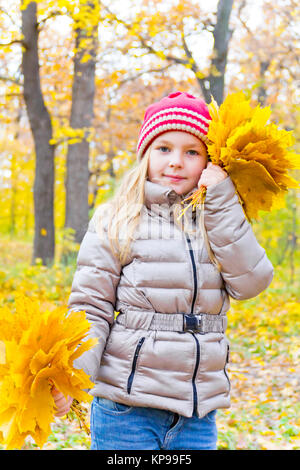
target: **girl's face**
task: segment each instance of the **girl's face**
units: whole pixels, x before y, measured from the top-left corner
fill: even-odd
[[[148,170],[148,178],[152,182],[171,187],[177,194],[182,195],[186,194],[197,186],[201,174],[207,163],[207,154],[206,147],[202,141],[195,136],[186,132],[180,131],[169,131],[156,138],[151,145],[150,150]]]

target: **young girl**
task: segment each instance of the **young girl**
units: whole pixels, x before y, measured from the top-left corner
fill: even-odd
[[[78,358],[76,366],[85,370],[95,384],[91,392],[94,397],[91,410],[91,449],[138,450],[216,449],[217,436],[215,419],[216,409],[230,407],[230,384],[226,369],[229,358],[229,345],[225,334],[229,297],[244,299],[254,297],[268,287],[273,275],[273,268],[247,222],[230,177],[219,167],[208,162],[206,143],[210,118],[206,104],[190,94],[177,92],[150,106],[146,111],[138,142],[138,165],[128,173],[110,205],[101,206],[93,217],[81,246],[69,302],[70,309],[85,310],[91,325],[91,335],[99,338],[98,345]],[[207,187],[204,214],[189,208],[182,219],[178,219],[183,200],[194,192],[201,184]],[[57,391],[55,397],[59,414],[65,413],[69,404]]]

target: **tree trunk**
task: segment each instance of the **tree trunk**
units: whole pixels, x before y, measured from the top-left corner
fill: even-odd
[[[229,20],[233,4],[233,0],[219,0],[217,10],[217,21],[213,31],[214,41],[213,57],[210,70],[210,74],[208,77],[199,79],[200,86],[206,102],[211,102],[211,94],[219,105],[223,102],[224,96],[224,82],[228,51],[229,42],[233,32],[229,28]]]
[[[92,34],[80,29],[76,29],[76,53],[74,59],[74,75],[72,93],[72,104],[70,122],[71,128],[78,129],[90,128],[93,117],[93,109],[95,89],[95,61],[97,42],[97,32],[95,27]],[[69,145],[67,156],[66,189],[66,211],[65,228],[72,228],[75,232],[75,242],[80,243],[87,229],[89,218],[88,195],[89,169],[88,165],[89,161],[89,143],[85,136],[80,142]],[[89,55],[89,60],[82,61],[82,57]],[[81,47],[84,40],[85,47]]]
[[[54,146],[50,145],[49,141],[52,137],[52,129],[51,120],[47,109],[45,105],[41,88],[39,68],[37,14],[37,3],[31,2],[26,9],[22,10],[22,27],[23,41],[22,68],[24,79],[24,97],[30,125],[33,136],[36,160],[34,188],[34,205],[35,227],[33,254],[32,262],[34,263],[36,258],[41,258],[44,265],[53,261],[55,248],[54,219]]]
[[[263,106],[267,105],[266,104],[267,93],[266,89],[265,80],[265,75],[267,70],[270,65],[270,61],[261,61],[260,64],[260,75],[258,93],[258,102]]]

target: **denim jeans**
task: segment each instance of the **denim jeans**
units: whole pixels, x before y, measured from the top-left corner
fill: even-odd
[[[201,419],[194,415],[190,418],[183,417],[172,412],[153,408],[139,407],[132,407],[114,402],[103,398],[95,397],[92,403],[91,412],[91,450],[216,450],[217,432],[215,416],[216,410],[212,411]]]

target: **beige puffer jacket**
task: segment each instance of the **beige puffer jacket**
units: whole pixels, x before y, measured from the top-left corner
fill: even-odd
[[[220,273],[210,261],[198,229],[195,235],[186,235],[172,223],[174,205],[183,199],[171,189],[146,180],[145,187],[145,205],[141,213],[141,221],[136,239],[133,243],[129,263],[122,267],[112,254],[107,238],[99,236],[95,230],[95,214],[81,245],[69,303],[69,309],[84,310],[92,326],[92,335],[99,338],[98,345],[81,356],[76,363],[76,367],[84,369],[91,377],[96,386],[90,391],[92,395],[106,398],[131,406],[153,407],[172,411],[190,418],[195,411],[201,418],[211,410],[230,406],[230,385],[226,370],[229,348],[228,341],[224,333],[230,296],[236,299],[246,299],[256,296],[270,285],[273,274],[273,268],[264,251],[258,243],[249,224],[245,218],[231,179],[228,177],[220,183],[207,189],[204,219],[210,244],[222,268]],[[177,315],[175,324],[172,319],[175,314],[197,314],[204,313],[206,329],[183,331],[183,315]],[[114,310],[121,312],[114,322]],[[196,226],[194,211],[191,222]]]

